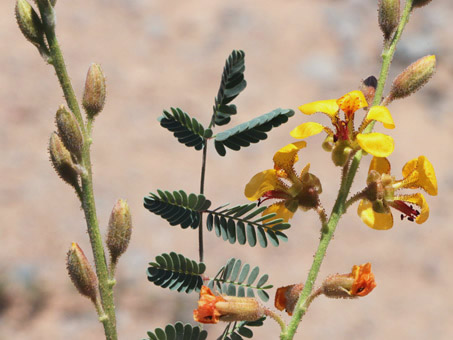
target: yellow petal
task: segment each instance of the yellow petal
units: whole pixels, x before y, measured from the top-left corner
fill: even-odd
[[[332,119],[337,114],[339,107],[336,100],[332,99],[333,100],[326,100],[318,101],[306,104],[299,106],[299,110],[303,113],[307,115],[310,115],[319,112],[324,113],[331,117]]]
[[[254,201],[260,198],[265,192],[277,189],[281,189],[282,185],[277,176],[277,171],[273,169],[270,169],[256,174],[249,182],[246,186],[244,191],[245,195],[249,200]]]
[[[420,156],[417,158],[407,162],[403,168],[403,176],[405,179],[404,181],[410,182],[410,185],[405,185],[404,188],[421,188],[425,190],[428,194],[435,196],[437,195],[438,188],[437,187],[437,181],[433,165],[429,161],[425,156]],[[414,176],[418,177],[415,181]]]
[[[374,170],[381,174],[390,174],[391,167],[390,163],[387,158],[381,157],[373,157],[373,158],[370,164],[369,171],[370,173],[373,169]]]
[[[318,123],[312,122],[308,122],[302,124],[298,126],[290,132],[290,135],[294,138],[298,139],[302,139],[318,134],[324,130],[324,126]]]
[[[379,157],[387,157],[393,152],[394,148],[394,142],[392,137],[379,133],[374,133],[362,134],[358,134],[356,138],[361,148],[374,156]]]
[[[383,123],[384,127],[388,129],[394,129],[395,125],[392,117],[389,110],[384,106],[373,106],[369,111],[366,118],[368,120],[374,120]]]
[[[286,222],[288,222],[293,216],[295,214],[285,207],[285,202],[283,201],[281,202],[275,203],[273,204],[263,211],[262,216],[272,213],[276,213],[277,215],[275,216],[270,219],[262,221],[265,223],[276,219],[281,218]]]
[[[386,230],[392,228],[393,224],[393,217],[391,213],[378,213],[373,210],[371,202],[366,200],[362,200],[358,207],[358,214],[361,218],[364,223],[371,228],[378,230]]]
[[[342,97],[337,100],[338,105],[345,114],[349,117],[350,117],[359,109],[368,106],[367,102],[362,92],[358,90],[354,91],[352,91],[348,93]]]
[[[423,223],[428,219],[429,215],[429,207],[424,197],[421,193],[417,193],[412,195],[407,195],[395,197],[395,199],[402,200],[417,205],[421,209],[420,213],[415,220],[417,224],[421,224]]]
[[[298,156],[297,154],[300,149],[306,147],[307,143],[303,141],[292,143],[287,145],[276,152],[273,158],[275,168],[284,170],[288,173],[292,171],[294,163],[298,161]]]

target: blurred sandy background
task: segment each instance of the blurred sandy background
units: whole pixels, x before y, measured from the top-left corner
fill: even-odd
[[[180,320],[191,322],[197,294],[185,295],[155,287],[146,280],[146,265],[158,254],[174,250],[197,259],[196,232],[172,227],[143,208],[142,197],[157,189],[198,191],[201,153],[182,146],[155,121],[164,108],[179,107],[208,124],[225,59],[234,48],[245,50],[247,88],[236,100],[239,112],[232,122],[238,124],[278,107],[293,108],[310,101],[336,98],[357,87],[363,78],[378,73],[381,44],[375,1],[352,0],[336,1],[284,0],[214,1],[106,0],[57,1],[58,35],[76,91],[80,96],[89,63],[100,62],[108,79],[107,104],[95,123],[92,153],[98,214],[104,232],[115,199],[127,198],[133,214],[134,230],[128,252],[119,261],[116,298],[120,339],[141,339],[147,331]],[[451,339],[453,332],[453,232],[451,228],[453,183],[452,117],[453,31],[453,1],[434,0],[430,5],[414,13],[397,52],[389,79],[421,56],[436,53],[439,67],[432,81],[415,96],[390,105],[397,128],[390,133],[396,139],[396,150],[390,159],[396,176],[406,161],[424,153],[434,164],[439,184],[439,196],[427,196],[432,217],[423,226],[400,220],[397,213],[393,230],[385,232],[373,231],[361,223],[352,207],[349,216],[343,217],[320,273],[320,280],[334,272],[348,272],[353,264],[372,262],[378,286],[370,296],[352,302],[319,298],[309,311],[297,334],[296,339]],[[14,21],[13,0],[0,1],[0,174],[0,339],[103,339],[103,330],[88,300],[79,296],[67,276],[64,257],[72,242],[76,240],[92,259],[82,214],[72,190],[55,176],[46,149],[50,133],[54,130],[53,115],[63,100],[53,69],[43,63],[34,47],[24,40]],[[315,213],[298,213],[288,234],[290,241],[279,248],[257,249],[226,244],[213,234],[206,233],[206,262],[211,275],[233,255],[262,268],[276,287],[305,280],[319,236]],[[239,153],[229,152],[224,159],[209,150],[206,196],[217,205],[246,203],[242,189],[254,173],[271,167],[273,152],[292,141],[288,131],[308,119],[297,112],[289,123],[270,133],[269,139]],[[330,163],[329,155],[319,149],[323,137],[314,137],[300,155],[300,167],[309,162],[324,184],[322,199],[329,212],[338,187],[339,170]],[[270,320],[264,328],[255,332],[257,339],[277,339],[279,327]],[[364,182],[368,158],[353,188],[358,191]],[[210,340],[220,335],[221,327],[211,327]]]

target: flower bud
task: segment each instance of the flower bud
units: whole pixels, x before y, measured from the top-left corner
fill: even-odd
[[[430,2],[432,1],[430,0],[413,0],[412,9],[418,7],[422,7],[426,5]]]
[[[62,104],[56,113],[56,123],[58,130],[59,135],[65,146],[74,157],[79,161],[82,159],[83,140],[83,136],[79,125],[73,113],[68,111]]]
[[[380,28],[384,35],[384,39],[387,41],[390,39],[391,35],[399,24],[400,16],[400,0],[379,0],[378,11],[378,19]]]
[[[106,241],[113,263],[116,263],[118,258],[125,252],[128,246],[130,240],[132,229],[132,222],[129,207],[126,201],[119,199],[113,208],[111,214],[108,227],[107,241]]]
[[[422,58],[413,63],[404,70],[401,74],[397,76],[393,83],[389,96],[389,102],[395,99],[399,99],[408,96],[417,91],[424,85],[425,85],[434,73],[436,64],[436,59],[434,55],[430,55]]]
[[[69,275],[73,283],[79,292],[81,294],[87,297],[93,301],[93,303],[96,303],[97,295],[97,277],[93,269],[85,255],[82,250],[77,243],[73,243],[67,255],[67,267]]]
[[[39,46],[44,43],[43,39],[44,35],[43,30],[43,26],[41,20],[38,15],[29,3],[25,0],[19,0],[16,2],[15,13],[17,22],[19,27],[26,39],[33,43],[35,45]]]
[[[323,283],[321,289],[323,294],[328,297],[335,298],[355,298],[361,296],[365,296],[371,292],[376,287],[376,283],[374,279],[374,275],[371,271],[371,263],[367,263],[360,266],[354,265],[350,274],[336,274],[328,277]]]
[[[281,311],[285,310],[291,316],[293,312],[297,302],[300,294],[303,289],[303,284],[295,284],[278,288],[276,292],[275,301],[275,307]]]
[[[264,316],[264,309],[255,298],[224,296],[215,296],[208,287],[202,286],[198,303],[198,309],[193,311],[194,320],[203,323],[217,323],[220,321],[230,322],[237,321],[255,321]]]
[[[327,136],[324,140],[322,144],[322,147],[324,151],[331,152],[333,149],[335,143],[334,142],[333,136],[329,135],[327,135]]]
[[[103,109],[105,101],[106,91],[106,87],[105,78],[102,71],[100,65],[93,63],[90,67],[87,74],[82,104],[88,116],[92,119]]]
[[[72,160],[71,155],[64,145],[57,133],[53,132],[51,136],[49,144],[49,151],[52,164],[56,171],[59,176],[66,182],[75,188],[79,187],[78,180],[78,172],[76,167]]]

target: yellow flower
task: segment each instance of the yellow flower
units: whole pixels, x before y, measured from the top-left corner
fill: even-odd
[[[256,321],[264,315],[264,310],[255,298],[224,296],[215,296],[208,287],[202,285],[198,304],[198,308],[193,311],[194,320],[201,323],[209,323],[214,324],[220,321],[232,322],[233,321]]]
[[[292,143],[280,149],[274,156],[274,168],[263,171],[255,175],[246,186],[245,191],[245,195],[250,201],[259,200],[259,204],[269,199],[279,199],[280,201],[270,206],[263,212],[263,216],[272,213],[278,214],[272,219],[281,218],[286,222],[291,218],[298,207],[306,210],[319,206],[319,201],[318,196],[322,191],[321,185],[318,178],[309,172],[310,163],[305,166],[300,175],[297,175],[294,169],[294,165],[298,160],[298,151],[306,146],[305,140],[300,142]]]
[[[403,175],[403,179],[397,181],[390,173],[390,162],[385,158],[380,158],[374,157],[371,162],[368,177],[368,188],[374,188],[369,193],[367,198],[362,200],[358,208],[358,214],[364,223],[373,229],[384,230],[392,228],[393,224],[393,217],[389,207],[396,209],[401,212],[401,219],[407,218],[410,221],[414,221],[418,224],[424,223],[429,218],[429,207],[424,197],[421,193],[396,195],[395,191],[402,189],[422,189],[432,196],[437,195],[437,182],[433,166],[424,155],[405,163],[402,171]],[[419,210],[415,209],[413,205],[417,206]]]
[[[391,137],[381,133],[371,133],[363,134],[362,132],[370,122],[377,121],[382,122],[385,128],[392,129],[395,127],[392,117],[388,109],[383,106],[372,106],[356,132],[354,122],[355,112],[362,108],[366,108],[368,104],[362,92],[357,90],[348,93],[339,99],[326,100],[314,102],[300,106],[299,108],[302,113],[309,115],[319,112],[326,114],[331,120],[334,129],[327,127],[315,122],[308,122],[300,125],[291,131],[291,136],[298,139],[303,139],[318,134],[324,130],[335,144],[340,143],[346,143],[351,149],[356,150],[362,149],[367,152],[377,157],[386,157],[392,153],[394,149],[394,142]],[[340,115],[340,109],[344,113],[343,118]]]

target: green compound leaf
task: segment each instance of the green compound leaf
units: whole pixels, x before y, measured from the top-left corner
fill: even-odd
[[[170,225],[180,225],[184,230],[190,226],[193,229],[198,228],[200,221],[201,213],[210,207],[211,203],[204,195],[191,193],[189,196],[182,190],[170,192],[158,190],[156,194],[152,193],[148,196],[144,198],[144,207],[150,211],[158,215],[167,220]]]
[[[156,328],[153,332],[149,331],[147,332],[148,338],[142,340],[206,340],[208,334],[206,330],[202,330],[199,326],[193,326],[189,324],[185,324],[185,326],[182,322],[178,322],[173,325],[169,323],[164,329],[160,328]]]
[[[171,108],[171,112],[169,112],[164,110],[162,116],[158,118],[161,126],[172,132],[179,142],[189,147],[193,147],[197,150],[201,150],[203,148],[206,138],[210,138],[212,135],[212,129],[205,129],[195,118],[191,118],[187,113],[178,108]]]
[[[263,325],[263,321],[267,318],[263,317],[255,321],[246,321],[230,323],[225,329],[222,334],[217,340],[241,340],[245,338],[253,338],[253,331],[249,327],[259,327]]]
[[[158,286],[181,292],[190,293],[193,291],[199,292],[203,284],[202,275],[205,271],[206,267],[204,263],[199,263],[174,252],[166,253],[156,256],[155,262],[150,262],[147,272],[148,280]]]
[[[276,216],[276,212],[255,218],[255,217],[263,212],[267,207],[262,207],[256,208],[257,203],[254,203],[236,206],[228,209],[223,209],[225,206],[212,210],[207,210],[208,215],[207,220],[207,227],[208,231],[215,230],[216,235],[233,244],[236,243],[243,245],[247,243],[253,247],[258,243],[261,247],[266,248],[269,242],[274,246],[279,246],[281,240],[287,242],[287,236],[281,231],[290,228],[290,223],[284,222],[282,218],[276,219],[272,218]],[[270,220],[264,223],[263,220]]]
[[[212,119],[215,124],[220,126],[229,123],[232,115],[236,114],[237,112],[236,106],[232,104],[227,105],[244,90],[247,84],[244,75],[245,66],[244,61],[245,53],[240,50],[233,50],[227,59],[224,68],[218,93],[215,99],[215,104],[213,108],[214,114]]]
[[[224,131],[215,136],[215,148],[220,156],[225,156],[227,148],[237,151],[241,149],[241,147],[248,147],[251,143],[256,143],[267,138],[267,134],[272,128],[277,127],[288,121],[288,119],[294,115],[294,111],[289,109],[284,109],[278,108],[268,113]]]
[[[242,260],[231,258],[226,265],[221,268],[215,277],[208,282],[208,288],[215,289],[221,294],[225,294],[229,296],[248,297],[255,297],[255,292],[262,301],[266,302],[269,300],[269,296],[266,290],[271,288],[274,286],[266,283],[269,277],[267,274],[259,276],[259,267],[257,266],[250,271],[250,265],[246,264],[242,265]]]

